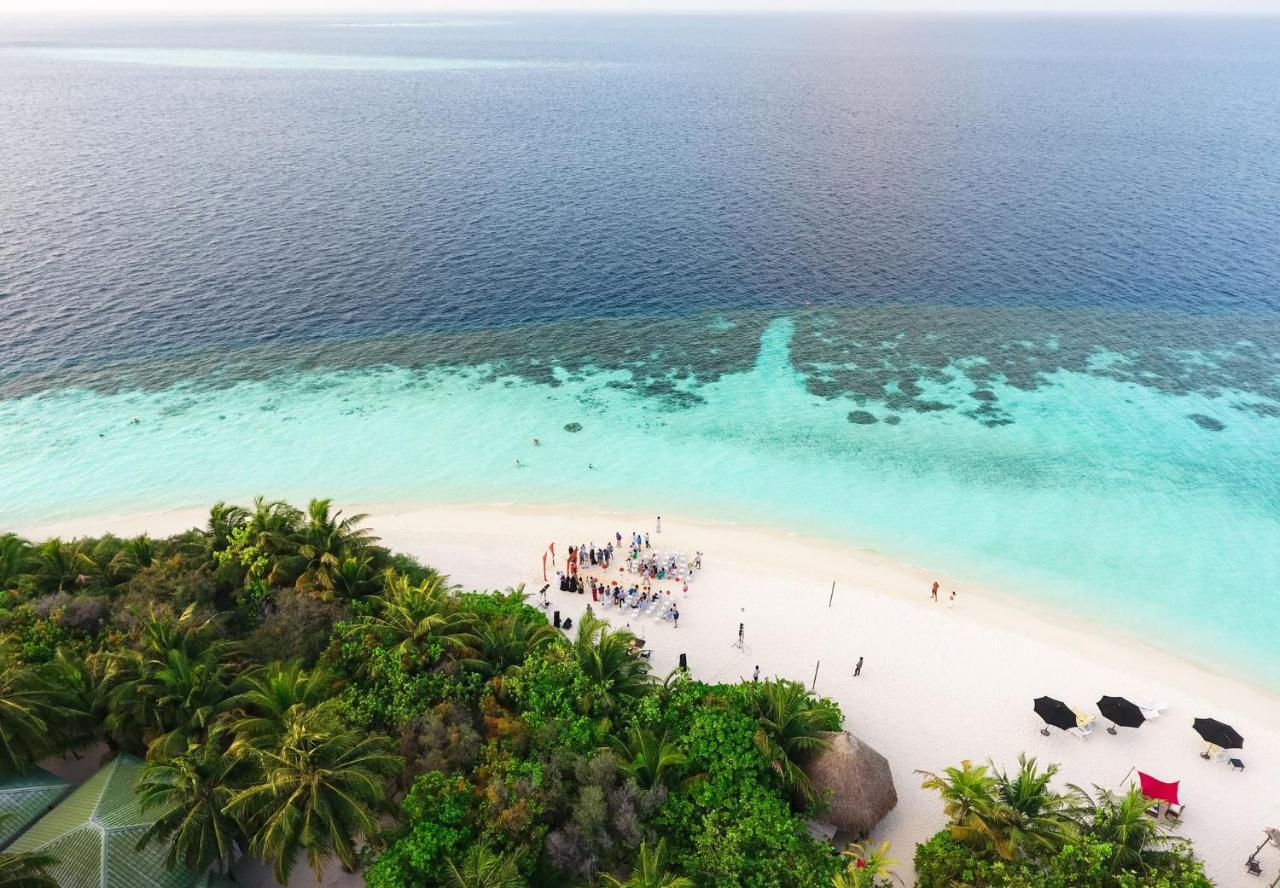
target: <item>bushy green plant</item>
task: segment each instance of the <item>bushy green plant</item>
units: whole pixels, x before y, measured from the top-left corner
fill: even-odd
[[[459,858],[476,836],[471,826],[473,792],[466,778],[447,776],[438,772],[429,772],[419,777],[401,806],[407,828],[403,835],[397,837],[364,874],[368,888],[415,888],[419,885],[441,885],[446,877],[449,857]]]

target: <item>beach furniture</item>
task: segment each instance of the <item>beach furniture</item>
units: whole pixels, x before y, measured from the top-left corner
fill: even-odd
[[[1061,701],[1045,696],[1034,699],[1033,709],[1044,721],[1045,727],[1041,729],[1041,735],[1049,736],[1049,726],[1056,727],[1064,731],[1069,731],[1078,727],[1078,716],[1071,708]]]
[[[1233,770],[1244,771],[1245,766],[1242,760],[1238,758],[1230,758],[1229,762],[1233,769]]]
[[[1067,729],[1066,733],[1070,734],[1083,741],[1092,734],[1092,727],[1078,727]]]
[[[1168,708],[1168,704],[1162,701],[1153,704],[1141,703],[1137,704],[1143,715],[1146,720],[1153,720],[1160,717],[1163,711]]]
[[[1097,706],[1102,716],[1112,722],[1111,726],[1107,728],[1107,732],[1113,735],[1118,734],[1116,727],[1138,728],[1145,722],[1146,716],[1140,706],[1122,697],[1104,696],[1097,701]]]
[[[1225,750],[1239,749],[1243,747],[1244,739],[1234,728],[1213,718],[1196,718],[1193,722],[1193,728],[1208,745],[1201,757],[1207,760],[1211,758],[1210,750],[1215,747]]]
[[[1251,856],[1246,860],[1246,871],[1250,874],[1256,876],[1261,876],[1262,870],[1255,857]]]

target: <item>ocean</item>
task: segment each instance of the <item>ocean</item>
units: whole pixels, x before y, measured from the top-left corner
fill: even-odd
[[[0,19],[0,527],[263,495],[362,502],[455,501],[566,503],[761,524],[862,545],[1069,613],[1114,624],[1212,667],[1280,688],[1280,196],[1280,19],[621,15],[438,19],[115,20],[74,25]]]

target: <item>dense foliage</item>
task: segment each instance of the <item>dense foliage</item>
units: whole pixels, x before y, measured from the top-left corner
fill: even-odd
[[[552,628],[520,591],[465,593],[410,557],[388,553],[363,525],[363,516],[342,517],[323,499],[305,509],[259,499],[248,509],[218,503],[204,528],[166,539],[105,537],[33,544],[7,533],[0,541],[0,768],[21,771],[44,757],[97,743],[147,759],[139,797],[157,819],[146,840],[168,845],[170,865],[226,870],[239,848],[270,862],[282,882],[300,861],[320,872],[332,862],[363,869],[370,886],[471,885],[782,886],[864,884],[850,864],[804,832],[805,814],[817,799],[798,765],[823,746],[818,732],[840,727],[839,709],[787,681],[712,687],[678,672],[660,682],[631,648],[632,636],[588,615],[571,638]],[[5,858],[2,866],[37,873],[47,860]]]
[[[1034,759],[1021,758],[1014,774],[965,762],[940,774],[925,773],[924,787],[938,792],[950,821],[946,828],[916,848],[915,862],[920,888],[1209,888],[1210,884],[1186,842],[1171,836],[1164,825],[1146,813],[1151,803],[1133,786],[1122,795],[1098,788],[1092,794],[1072,785],[1061,793],[1049,787],[1057,766],[1041,770]]]

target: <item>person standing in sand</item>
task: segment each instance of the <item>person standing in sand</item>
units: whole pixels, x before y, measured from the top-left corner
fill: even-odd
[[[950,594],[947,605],[948,609],[953,608],[956,598],[956,591],[953,589]]]
[[[864,660],[863,656],[860,656],[858,659],[853,673],[854,677],[859,677],[860,675]]]
[[[656,532],[661,534],[661,516],[659,515],[656,519]]]
[[[940,586],[938,582],[934,581],[932,585],[931,598],[934,602],[938,600],[938,594]]]
[[[754,683],[759,681],[760,668],[757,664],[754,669],[752,680]]]

